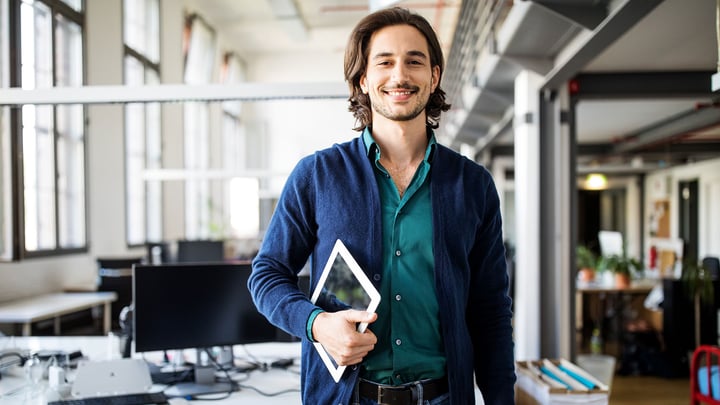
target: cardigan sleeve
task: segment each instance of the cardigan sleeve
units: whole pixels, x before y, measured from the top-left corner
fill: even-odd
[[[305,337],[308,318],[317,307],[301,292],[297,285],[297,274],[306,263],[315,245],[316,231],[314,208],[313,168],[314,156],[309,156],[300,161],[287,180],[265,235],[259,252],[253,261],[253,270],[248,282],[248,287],[259,311],[272,323],[294,336]]]
[[[486,172],[488,180],[484,192],[485,199],[481,213],[481,224],[477,232],[475,244],[470,254],[471,267],[474,267],[471,279],[471,289],[474,293],[470,294],[468,307],[473,309],[468,315],[468,322],[474,349],[474,365],[477,383],[482,393],[486,404],[490,405],[514,403],[514,390],[515,376],[511,317],[511,302],[507,293],[509,284],[505,258],[505,249],[503,243],[501,218],[498,195],[490,175]]]

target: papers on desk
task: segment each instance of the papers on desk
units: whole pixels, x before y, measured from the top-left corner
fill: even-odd
[[[543,359],[538,361],[523,361],[517,362],[518,389],[517,400],[517,405],[546,405],[585,404],[608,405],[608,386],[603,383],[583,369],[564,359],[555,360]]]
[[[375,312],[380,301],[380,295],[340,239],[338,239],[327,261],[317,285],[311,297],[311,301],[328,312],[335,312],[352,308],[369,312]],[[316,342],[314,346],[336,383],[339,381],[346,367],[337,365],[321,344]],[[356,329],[360,332],[365,332],[368,323],[360,323]]]

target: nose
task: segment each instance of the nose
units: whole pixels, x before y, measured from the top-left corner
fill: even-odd
[[[396,83],[401,84],[406,83],[408,78],[406,66],[402,63],[396,63],[392,70],[391,76],[391,80]]]

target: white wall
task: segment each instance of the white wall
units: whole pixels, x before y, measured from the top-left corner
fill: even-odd
[[[299,159],[318,150],[326,148],[333,144],[346,141],[360,134],[352,130],[355,125],[354,118],[348,110],[348,102],[345,98],[332,100],[282,100],[252,103],[246,110],[253,127],[264,127],[267,148],[272,152],[264,168],[273,171],[289,173]],[[285,54],[274,56],[265,56],[254,59],[252,64],[248,64],[248,76],[250,81],[274,83],[313,82],[343,82],[343,53],[339,52],[332,54],[306,53]],[[285,178],[273,178],[271,190],[279,194]]]
[[[644,235],[650,235],[649,220],[650,208],[655,200],[664,199],[669,200],[670,226],[670,238],[677,238],[679,234],[678,205],[679,196],[678,181],[698,180],[699,209],[699,227],[698,254],[700,259],[706,256],[720,256],[720,159],[714,159],[659,171],[647,177],[645,183],[645,224]],[[646,238],[644,249],[648,252],[651,242]],[[656,192],[658,184],[664,185]]]

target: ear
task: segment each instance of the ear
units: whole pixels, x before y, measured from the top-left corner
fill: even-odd
[[[435,65],[432,69],[431,84],[432,92],[434,92],[438,86],[439,84],[440,71],[440,67]]]
[[[363,75],[360,79],[359,82],[361,89],[364,94],[367,94],[368,92],[366,76]]]

